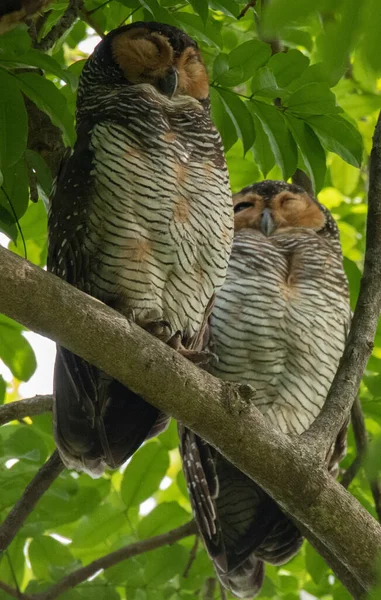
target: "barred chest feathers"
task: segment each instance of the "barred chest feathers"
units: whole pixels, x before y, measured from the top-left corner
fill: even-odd
[[[348,325],[350,319],[346,278],[343,269],[339,240],[328,240],[316,234],[312,229],[291,229],[266,237],[261,232],[245,229],[236,233],[226,283],[217,297],[211,324],[219,362],[212,372],[221,378],[250,384],[256,389],[255,404],[282,432],[299,434],[306,430],[321,410],[342,354]]]
[[[124,313],[134,310],[136,321],[163,319],[169,322],[174,331],[181,330],[187,338],[199,331],[208,304],[215,290],[221,287],[225,277],[232,235],[232,218],[227,175],[219,135],[197,101],[192,98],[165,99],[151,87],[144,85],[122,90],[115,102],[124,109],[125,120],[106,119],[93,126],[90,136],[90,147],[93,153],[93,189],[85,238],[85,247],[97,267],[90,270],[92,285],[106,302],[117,298],[115,308]]]

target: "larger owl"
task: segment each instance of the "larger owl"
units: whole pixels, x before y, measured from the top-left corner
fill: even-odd
[[[210,321],[214,349],[220,361],[210,371],[221,379],[252,385],[255,391],[254,403],[273,426],[286,434],[300,434],[307,430],[322,409],[344,348],[350,317],[347,283],[344,271],[338,229],[329,211],[300,187],[277,181],[264,181],[244,189],[234,196],[235,236],[226,282],[217,297]],[[180,426],[181,449],[185,474],[194,511],[202,536],[222,583],[240,598],[252,597],[260,591],[264,575],[264,561],[278,566],[290,559],[300,548],[302,541],[300,532],[269,496],[214,449],[190,431]],[[327,468],[335,476],[338,461],[345,452],[345,427],[327,457]]]
[[[80,79],[77,103],[77,140],[73,152],[60,173],[49,216],[49,269],[71,284],[102,301],[192,359],[216,292],[225,279],[233,232],[232,203],[221,140],[210,119],[208,77],[196,43],[177,28],[157,23],[137,22],[111,32],[103,39],[85,65]],[[66,465],[98,476],[106,466],[116,467],[125,461],[146,438],[157,434],[167,423],[167,418],[127,388],[60,346],[55,367],[54,429],[57,446]]]

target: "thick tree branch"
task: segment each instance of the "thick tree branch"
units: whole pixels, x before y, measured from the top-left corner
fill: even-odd
[[[1,426],[13,420],[20,420],[26,417],[40,414],[52,410],[52,395],[44,395],[40,396],[36,395],[35,397],[16,401],[0,406],[0,426]]]
[[[26,488],[22,496],[16,503],[3,522],[0,527],[0,552],[3,552],[10,544],[41,497],[63,470],[64,466],[56,450],[41,468],[33,479]]]
[[[365,589],[369,589],[373,581],[373,566],[381,550],[381,528],[363,507],[327,474],[324,462],[303,438],[285,436],[271,427],[255,407],[252,400],[253,392],[248,386],[239,386],[216,379],[209,374],[198,369],[172,350],[115,311],[1,247],[0,249],[0,311],[35,331],[48,336],[111,375],[166,413],[178,419],[222,452],[225,456],[256,481],[289,513],[305,525],[333,554]]]
[[[361,283],[359,297],[353,317],[347,344],[338,370],[334,379],[322,411],[309,430],[303,436],[309,443],[314,445],[316,449],[327,451],[347,418],[354,403],[367,362],[373,349],[373,343],[378,324],[381,311],[381,114],[380,114],[374,135],[370,163],[366,250],[365,254],[364,271]]]

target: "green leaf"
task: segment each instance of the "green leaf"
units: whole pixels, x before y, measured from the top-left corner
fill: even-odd
[[[139,537],[143,539],[155,536],[175,528],[190,520],[191,515],[187,512],[175,502],[168,502],[157,505],[140,523],[138,529]]]
[[[311,180],[316,195],[323,186],[326,169],[326,160],[324,151],[317,137],[310,127],[304,121],[293,116],[287,113],[286,118],[291,131],[296,142],[307,173]]]
[[[324,560],[314,549],[310,544],[306,544],[306,567],[313,580],[318,585],[324,575],[328,575],[329,571],[329,568]]]
[[[287,0],[272,0],[272,2],[266,5],[263,16],[263,21],[262,25],[265,36],[278,36],[283,29],[288,27],[292,23],[297,23],[301,21],[305,21],[308,16],[312,13],[324,9],[324,7],[331,8],[329,0],[310,0],[307,2],[304,0],[294,0],[290,2]]]
[[[130,532],[130,527],[128,521],[124,513],[110,504],[103,504],[94,511],[90,515],[86,515],[80,519],[78,526],[72,538],[74,548],[83,548],[96,546],[105,542],[112,536],[116,534],[120,535],[125,532]]]
[[[171,25],[176,26],[177,24],[176,19],[172,16],[170,12],[160,5],[157,0],[140,0],[141,5],[149,11],[158,22],[162,22]]]
[[[216,57],[213,66],[213,78],[214,80],[225,73],[229,70],[229,66],[228,55],[224,53],[219,53]]]
[[[256,137],[253,149],[255,159],[257,164],[262,172],[264,177],[266,177],[273,167],[275,163],[275,158],[270,143],[269,138],[265,131],[259,118],[253,113],[253,117],[255,129]]]
[[[362,137],[356,128],[346,119],[338,115],[318,115],[309,117],[305,120],[311,127],[319,138],[322,144],[327,150],[335,153],[348,163],[356,167],[360,167],[362,160],[363,146]]]
[[[273,73],[280,88],[287,87],[291,82],[300,77],[309,65],[309,59],[301,52],[295,49],[291,49],[286,53],[281,52],[273,55],[268,62],[267,66]]]
[[[296,146],[281,112],[275,107],[255,100],[252,104],[254,114],[258,117],[265,133],[268,137],[271,148],[276,160],[276,164],[281,168],[284,179],[286,180],[295,172],[297,164],[297,157]]]
[[[205,25],[199,16],[184,12],[176,12],[176,18],[179,23],[181,23],[186,32],[197,41],[216,48],[223,48],[223,40],[221,34],[221,24],[210,17]]]
[[[157,441],[152,441],[142,447],[133,457],[127,467],[124,474],[121,486],[121,493],[123,501],[127,508],[140,504],[154,493],[158,488],[161,481],[164,477],[169,466],[169,458],[167,450]]]
[[[355,191],[359,182],[361,174],[360,170],[346,162],[339,156],[336,155],[331,157],[330,166],[330,174],[333,186],[343,194],[349,196],[351,196]]]
[[[8,549],[4,552],[2,552],[0,559],[0,580],[5,583],[13,587],[16,579],[18,581],[22,581],[26,566],[23,549],[24,551],[25,539],[21,536],[17,536]],[[1,595],[2,600],[8,600],[9,597]]]
[[[279,88],[277,82],[273,73],[268,67],[263,67],[258,70],[256,74],[253,78],[251,84],[251,90],[253,96],[260,96],[272,98],[281,97],[283,96],[284,92],[283,90]]]
[[[361,15],[363,3],[356,0],[345,0],[340,6],[335,18],[325,24],[324,34],[317,39],[317,46],[326,70],[331,85],[335,85],[347,70],[350,63],[350,54],[357,41],[358,33],[358,25]]]
[[[342,110],[336,106],[336,98],[329,88],[328,84],[322,82],[317,83],[311,83],[304,86],[292,93],[288,99],[283,102],[287,107],[287,111],[297,115],[321,115],[334,114]]]
[[[208,2],[207,0],[190,0],[190,3],[195,12],[199,15],[203,22],[205,24],[208,18],[209,9]]]
[[[235,92],[222,90],[223,89],[216,88],[223,100],[226,109],[235,127],[237,134],[242,140],[244,148],[244,155],[252,147],[255,139],[254,125],[252,115],[243,101]]]
[[[25,159],[27,163],[28,167],[32,168],[36,174],[37,180],[43,191],[47,197],[50,195],[52,187],[52,177],[50,169],[41,155],[31,150],[27,149],[25,153]]]
[[[1,34],[0,39],[0,63],[1,63],[3,55],[11,53],[15,56],[21,55],[28,51],[31,47],[32,41],[30,35],[28,34],[27,27],[23,25],[9,31]]]
[[[257,181],[261,180],[263,178],[256,163],[255,164],[253,155],[250,151],[244,159],[242,156],[238,157],[228,157],[228,164],[230,184],[233,193],[240,191],[242,188],[252,184]],[[273,160],[273,156],[270,148],[270,153]]]
[[[216,0],[211,2],[210,1],[211,6],[214,10],[218,10],[222,12],[226,15],[232,17],[236,19],[240,12],[240,7],[238,3],[234,0]]]
[[[47,214],[43,203],[40,201],[36,203],[31,202],[27,210],[19,222],[24,237],[28,260],[41,267],[46,266],[47,250]],[[16,246],[12,241],[8,248],[20,256],[24,257],[24,246],[20,243]]]
[[[4,177],[4,181],[3,185],[0,189],[0,207],[3,207],[7,212],[10,217],[12,223],[16,223],[16,218],[19,219],[23,216],[28,206],[29,194],[29,185],[27,169],[24,160],[22,159],[15,164],[3,170]]]
[[[52,82],[39,75],[32,73],[23,73],[16,75],[22,90],[37,106],[51,118],[52,122],[60,128],[64,134],[65,140],[67,144],[72,146],[74,144],[75,136],[73,120],[68,109],[66,99],[60,92]]]
[[[232,87],[243,83],[253,76],[257,70],[267,62],[271,55],[271,46],[259,40],[250,40],[233,49],[228,56],[229,67],[229,71],[220,75],[217,80],[220,85]]]
[[[0,167],[10,166],[16,163],[21,157],[26,147],[28,131],[28,122],[27,115],[23,99],[16,79],[10,75],[4,70],[0,68],[0,87],[1,91],[0,98]]]
[[[179,446],[179,440],[177,430],[177,425],[176,421],[172,419],[169,425],[165,431],[160,435],[160,442],[167,450],[171,450]]]
[[[226,109],[225,105],[220,95],[215,88],[211,87],[210,89],[211,111],[212,120],[219,131],[224,145],[225,151],[226,152],[231,148],[238,138],[237,132],[232,120]]]
[[[47,447],[41,435],[34,431],[33,427],[29,425],[26,429],[22,430],[18,428],[4,441],[1,459],[4,462],[11,458],[17,458],[40,464],[44,463],[48,455]]]
[[[19,56],[15,57],[12,53],[1,55],[1,63],[8,68],[18,68],[22,67],[33,66],[52,74],[71,85],[75,87],[77,82],[75,76],[70,71],[63,69],[59,63],[50,56],[40,51],[31,48],[28,52]]]
[[[33,572],[36,578],[43,581],[48,579],[55,580],[59,579],[72,570],[79,567],[80,563],[76,561],[67,546],[65,546],[49,536],[40,536],[32,539],[28,551],[29,558],[31,563]]]
[[[154,588],[167,582],[176,575],[183,573],[188,561],[188,552],[184,547],[178,544],[173,544],[175,545],[160,548],[151,552],[145,568],[144,577],[147,587]]]
[[[16,378],[22,381],[28,381],[33,374],[36,368],[36,359],[32,348],[29,343],[20,331],[20,326],[10,319],[5,316],[0,314],[0,357],[8,367]]]
[[[381,62],[379,49],[381,25],[381,13],[378,0],[368,0],[364,5],[362,13],[363,23],[362,22],[363,31],[366,32],[361,41],[361,51],[365,60],[378,76],[380,76],[381,68]]]

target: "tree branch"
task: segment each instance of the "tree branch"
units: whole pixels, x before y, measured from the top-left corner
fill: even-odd
[[[71,573],[63,578],[46,591],[33,596],[33,600],[53,600],[70,589],[85,581],[92,575],[101,569],[107,569],[123,561],[132,557],[169,544],[172,544],[184,538],[197,533],[197,527],[195,521],[191,521],[183,525],[166,533],[144,540],[129,545],[102,557],[83,567]]]
[[[41,497],[63,470],[64,466],[56,450],[44,465],[40,469],[26,488],[22,496],[16,503],[3,522],[0,527],[0,552],[3,552],[10,544]]]
[[[132,557],[158,548],[164,546],[172,544],[182,539],[198,532],[196,523],[193,520],[183,525],[163,534],[122,547],[118,550],[104,556],[83,567],[76,570],[64,577],[44,592],[33,594],[32,596],[21,593],[0,580],[0,588],[10,595],[18,600],[54,600],[64,593],[85,581],[101,569],[107,569],[119,563]]]
[[[40,396],[36,395],[35,397],[16,401],[0,406],[0,426],[14,420],[20,420],[26,417],[40,414],[52,410],[52,395],[42,395]]]
[[[302,435],[309,444],[313,444],[317,450],[327,452],[346,419],[356,398],[360,383],[368,360],[373,350],[373,343],[381,311],[381,115],[380,113],[374,135],[370,161],[370,167],[368,201],[367,233],[364,269],[358,301],[354,313],[346,347],[338,370],[332,384],[322,411],[308,431]]]
[[[35,44],[35,48],[42,51],[50,50],[58,39],[63,36],[66,31],[69,30],[76,20],[80,11],[83,7],[83,0],[70,0],[67,9],[59,21],[52,28],[49,32],[39,43]]]
[[[167,414],[177,418],[218,449],[239,468],[260,485],[289,513],[303,523],[362,584],[368,590],[373,581],[373,566],[381,550],[381,528],[363,507],[327,474],[324,462],[303,438],[286,436],[271,427],[254,405],[251,387],[224,382],[197,368],[161,342],[107,306],[3,248],[0,248],[0,312],[19,321],[29,328],[51,338],[112,376]],[[346,527],[340,526],[344,513],[346,517]]]

